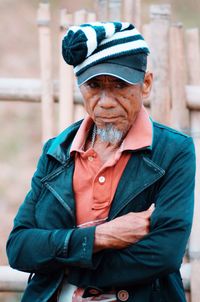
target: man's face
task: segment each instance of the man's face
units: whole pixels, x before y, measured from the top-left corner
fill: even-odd
[[[84,100],[84,105],[86,110],[89,115],[93,120],[99,129],[105,128],[111,124],[115,128],[122,132],[125,135],[134,122],[141,108],[142,104],[143,97],[145,96],[144,88],[144,84],[140,84],[134,85],[128,83],[115,77],[106,75],[102,75],[93,78],[89,80],[80,87],[81,92]]]

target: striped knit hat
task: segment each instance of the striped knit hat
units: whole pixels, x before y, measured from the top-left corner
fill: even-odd
[[[62,44],[62,52],[64,60],[69,64],[74,66],[74,71],[77,77],[79,86],[91,78],[98,75],[111,75],[120,78],[125,81],[133,84],[143,82],[145,72],[147,63],[147,56],[149,53],[149,49],[147,44],[142,36],[132,24],[125,22],[95,22],[93,23],[83,24],[79,26],[74,26],[70,27],[63,39]]]

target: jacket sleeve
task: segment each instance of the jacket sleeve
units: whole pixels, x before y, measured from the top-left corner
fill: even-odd
[[[94,233],[95,229],[94,227],[82,229],[53,229],[51,230],[38,228],[35,219],[35,207],[40,196],[42,186],[41,179],[46,176],[46,174],[50,172],[49,163],[46,153],[52,141],[49,141],[45,144],[43,152],[38,163],[37,169],[32,179],[31,190],[27,195],[16,216],[14,222],[14,226],[8,239],[7,244],[7,253],[10,266],[16,269],[27,272],[36,273],[47,273],[64,268],[69,265],[77,265],[81,267],[90,267],[92,258]]]
[[[164,176],[155,200],[151,200],[156,203],[156,208],[151,217],[151,229],[149,234],[140,241],[122,250],[107,250],[96,254],[93,258],[95,269],[81,270],[74,268],[71,272],[69,281],[74,284],[83,287],[87,286],[108,287],[126,286],[152,282],[157,278],[170,273],[177,271],[180,267],[189,235],[191,230],[193,211],[194,188],[195,170],[195,159],[194,146],[191,138],[186,138],[182,146],[181,150],[179,149]]]

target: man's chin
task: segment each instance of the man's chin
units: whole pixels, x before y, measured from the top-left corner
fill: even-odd
[[[117,128],[113,123],[107,123],[102,127],[98,127],[98,124],[97,127],[97,136],[98,134],[102,142],[105,142],[113,144],[118,144],[122,141],[124,134],[124,133]]]

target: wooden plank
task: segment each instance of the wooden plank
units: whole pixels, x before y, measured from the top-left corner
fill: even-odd
[[[33,79],[17,78],[19,79],[11,78],[0,78],[0,100],[3,101],[14,101],[35,102],[41,102],[42,86],[41,80],[39,79]]]
[[[199,302],[200,292],[200,244],[200,189],[200,181],[199,183],[200,175],[200,169],[199,165],[200,159],[200,111],[196,111],[192,110],[191,113],[191,131],[194,139],[196,151],[196,159],[197,167],[196,176],[195,199],[194,218],[191,236],[190,235],[189,253],[191,260],[191,294],[192,302]],[[192,30],[186,30],[187,54],[189,80],[189,84],[196,85],[200,85],[200,55],[199,32],[196,28]]]
[[[21,272],[13,269],[8,266],[0,266],[0,292],[20,292],[24,291],[29,275],[28,273]]]
[[[29,273],[22,272],[11,268],[8,266],[0,266],[0,292],[20,292],[24,291],[25,288],[28,280],[29,274]],[[182,264],[181,270],[181,274],[183,281],[184,287],[187,291],[188,290],[190,286],[191,267],[189,263],[185,263],[187,264]]]
[[[190,110],[200,110],[200,84],[199,86],[195,85],[186,85],[185,90],[186,88],[186,95],[187,101],[187,105]]]
[[[73,122],[74,108],[74,102],[73,97],[74,91],[74,78],[73,67],[67,64],[64,60],[61,54],[62,52],[61,48],[62,44],[62,40],[64,36],[66,33],[68,27],[72,25],[72,15],[68,14],[66,10],[61,10],[60,21],[60,47],[59,74],[59,87],[60,85],[59,94],[59,132],[62,131]]]
[[[22,78],[20,79],[4,78],[0,78],[0,101],[17,101],[28,102],[39,103],[41,102],[42,92],[42,85],[41,80],[37,79],[26,79]],[[54,82],[53,80],[53,98],[55,102],[58,102],[59,96],[59,83],[56,79]],[[79,90],[77,89],[78,90],[73,92],[74,96],[73,98],[75,104],[82,104],[82,97]]]
[[[192,302],[199,302],[200,286],[199,287],[200,281],[200,260],[198,259],[196,259],[192,261],[191,272],[191,292]]]
[[[189,117],[189,111],[187,107],[186,98],[186,90],[185,88],[187,79],[186,62],[185,50],[184,39],[184,33],[182,25],[180,24],[174,24],[170,29],[170,69],[171,103],[171,125],[178,130],[185,131],[183,132],[189,133],[190,124]]]
[[[50,20],[50,8],[48,3],[40,3],[38,11],[38,17],[39,39],[40,61],[41,68],[42,90],[42,141],[45,141],[54,135],[54,114],[53,95],[52,80],[51,61],[52,57],[51,52],[51,43]]]
[[[170,5],[152,5],[150,7],[151,19],[151,23],[150,23],[152,35],[151,36],[151,45],[152,61],[154,76],[154,83],[152,93],[151,114],[154,120],[161,122],[165,124],[170,124],[170,93],[169,70],[169,36],[170,16],[171,12]]]
[[[37,79],[31,79],[21,78],[17,79],[7,78],[0,78],[0,101],[16,101],[40,103],[41,101],[42,88],[41,87],[41,80]],[[186,85],[187,107],[191,110],[200,110],[200,86]],[[53,98],[55,102],[58,102],[59,96],[59,83],[56,79],[53,83]],[[75,93],[73,98],[75,104],[82,104],[82,98],[78,89],[72,93]],[[144,101],[145,106],[149,106],[151,97]]]

